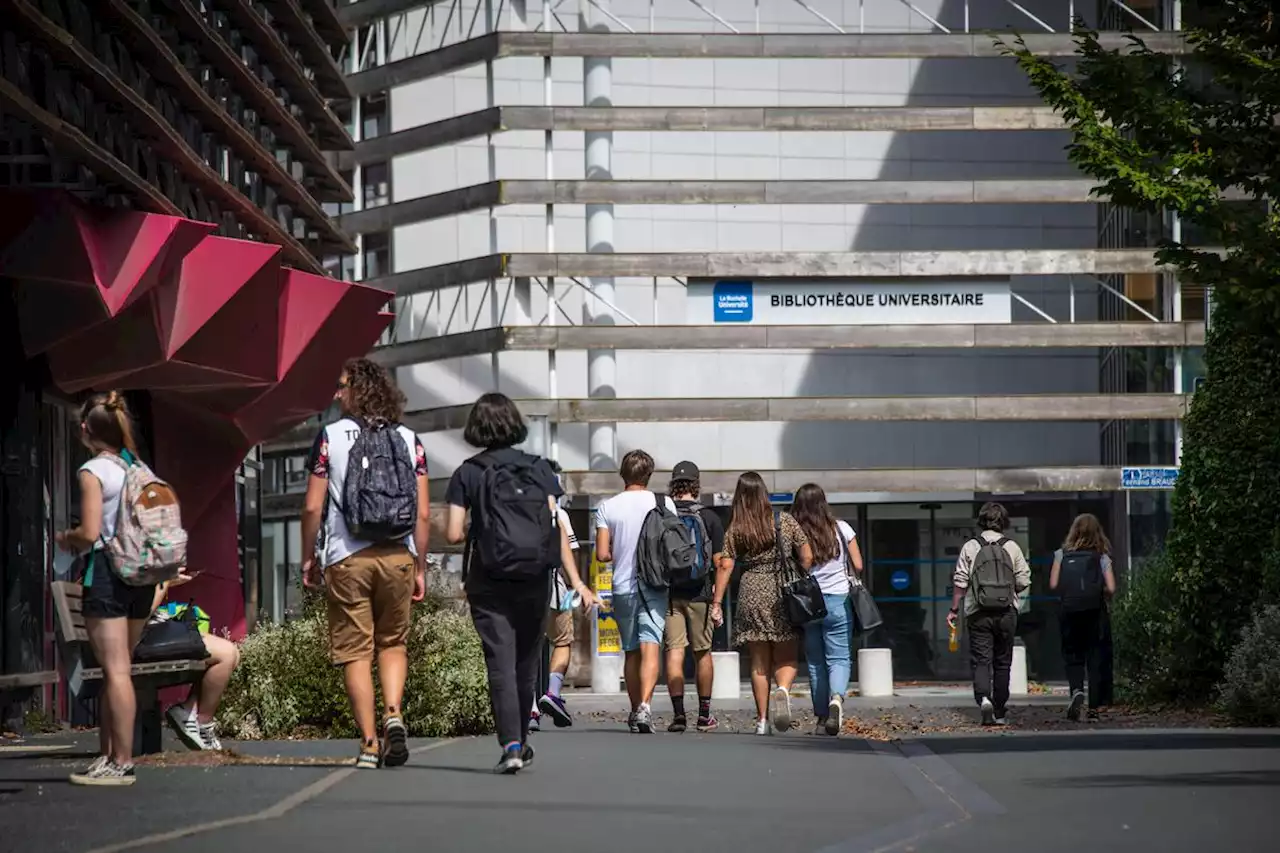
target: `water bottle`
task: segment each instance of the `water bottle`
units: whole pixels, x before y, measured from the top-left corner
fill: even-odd
[[[953,653],[957,652],[959,647],[958,638],[958,624],[950,626],[949,645],[949,651]]]

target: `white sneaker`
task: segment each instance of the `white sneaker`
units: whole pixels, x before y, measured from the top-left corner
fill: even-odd
[[[653,730],[651,709],[649,703],[642,703],[636,712],[635,719],[635,724],[637,732],[643,734],[650,734]]]
[[[758,736],[768,736],[772,734],[769,722],[765,718],[757,721],[754,734]]]
[[[980,705],[982,724],[986,726],[994,725],[996,721],[994,705],[989,698],[984,697],[981,701]]]
[[[771,713],[774,727],[777,732],[782,733],[790,729],[792,720],[790,698],[788,691],[778,686],[773,692],[771,699]]]
[[[822,735],[826,734],[827,718],[817,718],[815,722],[815,726],[812,735]]]
[[[73,774],[69,777],[70,784],[82,786],[132,786],[136,781],[134,768],[132,764],[123,766],[117,764],[113,761],[96,761],[82,772]]]
[[[837,736],[842,730],[843,726],[843,709],[841,696],[832,696],[828,706],[828,715],[826,719],[825,730],[826,734],[833,736]]]
[[[165,717],[169,726],[184,744],[191,750],[202,751],[210,748],[204,741],[196,712],[193,710],[188,712],[182,705],[173,705],[166,712]]]
[[[216,724],[212,722],[206,724],[202,723],[198,724],[200,736],[205,745],[206,749],[214,751],[221,751],[223,748],[216,733]]]

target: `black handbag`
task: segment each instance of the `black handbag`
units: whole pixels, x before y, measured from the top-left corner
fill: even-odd
[[[826,603],[819,584],[812,574],[802,573],[790,580],[788,579],[798,573],[790,571],[791,563],[786,559],[781,531],[780,515],[775,514],[775,547],[778,571],[781,587],[781,594],[788,622],[792,627],[801,628],[826,617],[827,613]]]
[[[180,660],[205,660],[209,655],[195,618],[195,607],[189,606],[179,616],[150,622],[145,626],[141,639],[133,654],[133,662],[138,663],[149,663]]]
[[[863,632],[870,631],[882,625],[883,619],[873,598],[860,579],[854,574],[851,563],[851,556],[848,542],[837,526],[837,532],[844,550],[846,570],[850,584],[850,599],[856,622],[856,630]]]

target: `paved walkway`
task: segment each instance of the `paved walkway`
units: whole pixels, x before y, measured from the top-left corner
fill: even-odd
[[[0,782],[25,782],[22,793],[0,796],[0,851],[179,850],[189,853],[289,850],[322,851],[497,851],[514,847],[570,853],[653,853],[656,849],[844,853],[880,851],[1133,851],[1275,850],[1280,817],[1274,805],[1280,785],[1280,732],[1185,730],[975,733],[914,738],[894,743],[792,734],[763,738],[737,733],[634,736],[615,723],[581,719],[573,729],[536,734],[537,759],[532,769],[515,778],[491,775],[497,747],[492,738],[413,742],[414,755],[406,768],[372,772],[332,766],[350,756],[350,742],[299,742],[237,745],[245,755],[281,756],[282,766],[146,767],[132,789],[98,790],[69,787],[64,776],[82,757],[0,754]],[[300,766],[316,759],[330,766]]]

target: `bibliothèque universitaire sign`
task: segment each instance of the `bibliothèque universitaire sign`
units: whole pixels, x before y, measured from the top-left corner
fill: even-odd
[[[690,280],[687,291],[687,321],[691,324],[824,325],[875,325],[999,324],[1011,322],[1012,304],[1008,280],[965,279],[948,281],[867,279],[822,281],[789,279],[785,280]]]

